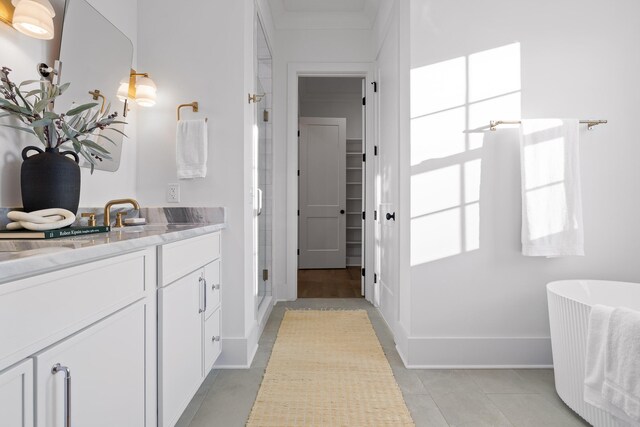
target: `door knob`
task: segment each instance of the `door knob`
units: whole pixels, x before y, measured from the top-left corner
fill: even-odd
[[[387,220],[391,220],[395,221],[395,212],[392,213],[394,214],[388,213],[386,214],[386,218]]]
[[[340,214],[345,214],[345,210],[341,209],[343,210],[340,210]]]

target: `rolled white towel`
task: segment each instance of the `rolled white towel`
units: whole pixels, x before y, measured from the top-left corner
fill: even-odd
[[[36,211],[28,213],[19,211],[11,211],[6,216],[14,222],[7,225],[7,230],[15,230],[23,228],[33,231],[42,231],[58,229],[68,226],[74,223],[76,219],[76,215],[67,210],[55,208]]]

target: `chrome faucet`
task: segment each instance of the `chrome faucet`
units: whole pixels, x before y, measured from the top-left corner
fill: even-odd
[[[126,204],[131,204],[136,210],[140,210],[140,204],[134,199],[128,198],[126,199],[118,199],[109,201],[105,206],[104,211],[104,225],[109,226],[111,221],[110,220],[110,210],[113,205]],[[122,213],[119,213],[118,216],[119,221],[116,221],[115,227],[122,227],[122,220],[121,222]]]

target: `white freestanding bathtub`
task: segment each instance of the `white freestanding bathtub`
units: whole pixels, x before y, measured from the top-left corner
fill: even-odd
[[[617,426],[625,425],[603,411],[583,402],[583,390],[588,322],[591,306],[600,304],[616,307],[621,306],[640,311],[640,284],[608,281],[586,280],[565,280],[548,283],[547,289],[556,391],[564,402],[577,413],[594,426]]]

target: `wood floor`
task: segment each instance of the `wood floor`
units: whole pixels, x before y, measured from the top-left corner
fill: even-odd
[[[298,270],[298,298],[362,298],[361,291],[361,271],[360,267],[349,267],[345,269]]]

